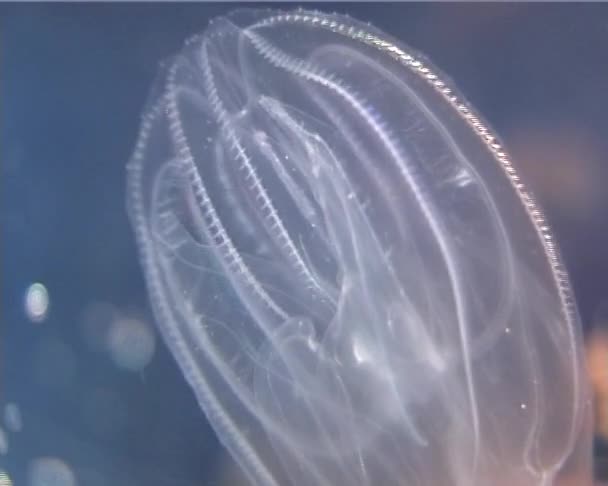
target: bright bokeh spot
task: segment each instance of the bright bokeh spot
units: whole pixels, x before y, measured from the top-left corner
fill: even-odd
[[[74,486],[77,484],[75,476],[71,468],[63,461],[59,459],[46,457],[36,459],[30,462],[28,469],[28,477],[27,486]]]
[[[50,301],[48,292],[45,286],[40,283],[34,283],[27,289],[25,297],[25,313],[32,322],[41,322],[47,317]]]
[[[152,358],[155,350],[155,335],[149,326],[141,320],[133,318],[119,318],[114,320],[110,328],[108,336],[108,351],[114,363],[118,366],[129,371],[139,372],[148,365]]]

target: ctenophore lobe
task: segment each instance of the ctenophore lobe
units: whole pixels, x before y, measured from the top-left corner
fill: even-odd
[[[579,484],[588,480],[590,445],[587,424],[589,402],[576,309],[550,231],[496,138],[427,61],[380,31],[343,16],[301,11],[290,13],[251,10],[215,19],[203,34],[190,39],[160,75],[160,89],[149,104],[128,173],[128,201],[152,304],[162,333],[216,433],[255,485],[554,485],[562,468],[583,472]]]

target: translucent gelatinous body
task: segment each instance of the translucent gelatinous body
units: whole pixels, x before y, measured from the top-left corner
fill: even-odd
[[[573,452],[584,469],[590,456],[585,426],[588,404],[578,324],[566,277],[541,214],[525,191],[500,143],[427,62],[379,31],[342,16],[305,12],[242,11],[213,21],[203,35],[191,39],[161,75],[161,90],[145,115],[140,138],[129,168],[129,207],[155,312],[164,336],[216,432],[256,485],[551,485]]]

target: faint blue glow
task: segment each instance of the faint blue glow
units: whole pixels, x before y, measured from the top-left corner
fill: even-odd
[[[155,350],[155,337],[153,332],[149,326],[141,320],[133,318],[118,318],[111,325],[108,336],[108,351],[113,361],[117,366],[127,370],[137,372],[142,370],[148,365],[152,358]]]
[[[12,432],[19,432],[22,428],[22,420],[20,411],[18,407],[15,403],[10,402],[5,405],[4,411],[4,415],[5,427]]]
[[[34,283],[28,287],[25,297],[25,313],[32,322],[41,322],[47,317],[50,301],[48,292],[45,286],[40,283]]]
[[[593,313],[592,322],[592,327],[604,327],[608,326],[608,299],[604,299],[597,305]]]
[[[28,469],[28,477],[27,486],[76,486],[76,478],[71,468],[63,461],[57,458],[44,457],[35,459],[30,462]]]
[[[8,453],[9,445],[8,441],[8,437],[5,431],[1,426],[0,429],[0,455],[5,455]]]
[[[91,302],[85,308],[82,315],[82,335],[87,348],[92,351],[101,352],[106,350],[109,331],[112,323],[118,316],[118,310],[112,305],[105,302]]]
[[[40,385],[51,388],[57,389],[66,387],[73,383],[77,371],[76,358],[72,349],[66,343],[59,339],[54,337],[41,340],[36,345],[33,353],[31,366],[35,382]]]
[[[128,410],[121,396],[111,389],[107,388],[96,388],[86,393],[82,398],[82,412],[85,424],[89,430],[99,437],[104,438],[114,437],[123,430],[128,419]]]

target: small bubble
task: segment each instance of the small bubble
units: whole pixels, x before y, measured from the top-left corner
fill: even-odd
[[[63,461],[57,458],[45,457],[30,461],[28,468],[28,486],[76,486],[76,478],[71,468]]]
[[[132,318],[119,318],[114,321],[111,326],[108,337],[108,350],[114,363],[118,366],[129,371],[133,371],[137,372],[142,370],[148,365],[152,358],[155,350],[155,335],[149,326],[140,320]]]
[[[25,310],[26,314],[31,321],[36,323],[41,322],[45,319],[48,313],[49,303],[49,295],[45,286],[40,283],[34,283],[28,287],[25,297]]]

